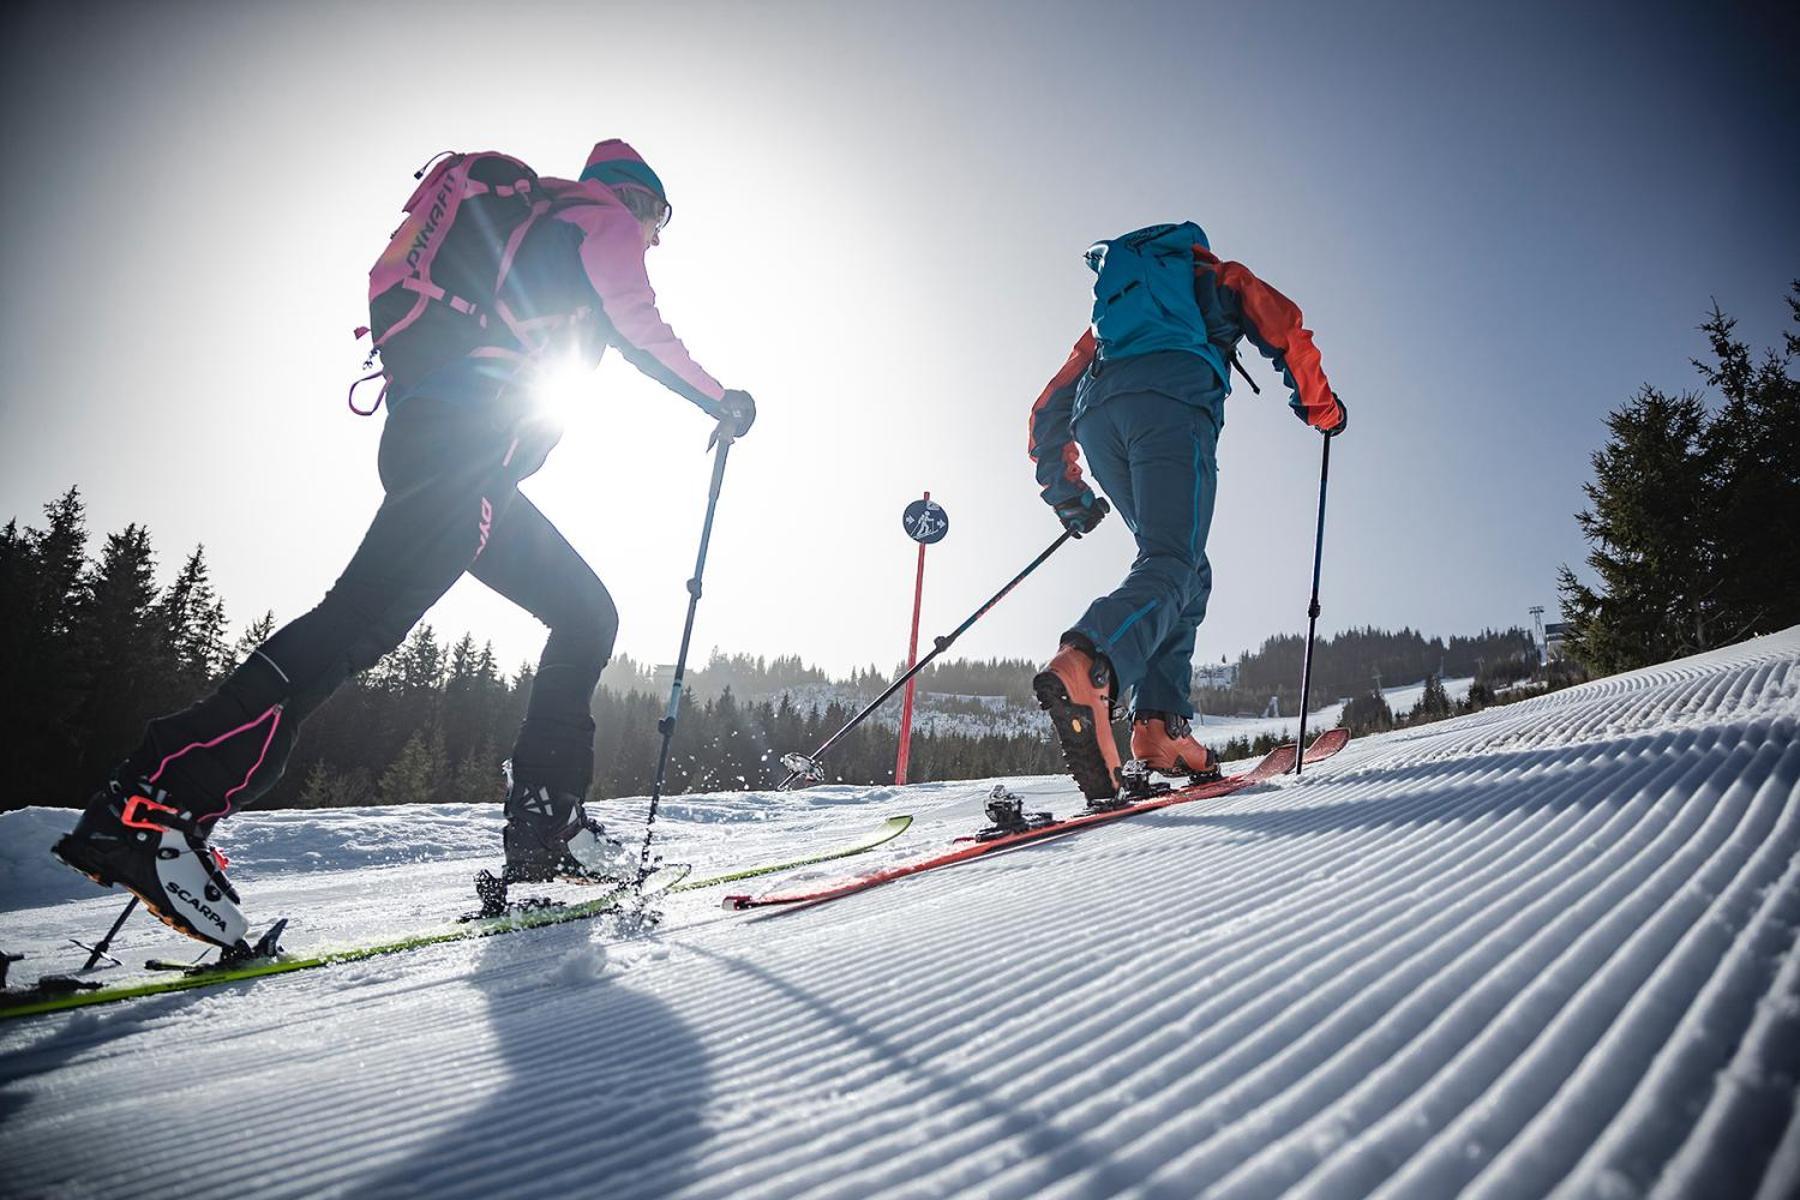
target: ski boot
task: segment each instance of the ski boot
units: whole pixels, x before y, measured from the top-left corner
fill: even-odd
[[[136,896],[155,917],[182,934],[220,947],[227,958],[250,957],[255,951],[245,940],[248,928],[238,894],[225,875],[226,857],[205,844],[210,823],[203,824],[166,792],[145,781],[130,790],[114,781],[94,797],[74,828],[51,848],[55,858],[103,886],[121,886]]]
[[[1187,776],[1189,786],[1219,779],[1221,775],[1219,760],[1214,752],[1192,737],[1190,720],[1181,716],[1151,711],[1139,711],[1133,715],[1131,740],[1132,760],[1123,768],[1124,794],[1133,799],[1141,799],[1169,788],[1151,781],[1151,773]]]
[[[1090,806],[1114,800],[1118,794],[1120,759],[1112,728],[1112,697],[1114,682],[1110,664],[1087,645],[1065,640],[1054,658],[1032,682],[1040,707],[1049,713],[1066,763]]]
[[[559,880],[579,883],[620,885],[635,881],[638,865],[636,853],[606,832],[601,823],[587,816],[580,796],[523,781],[511,784],[505,804],[506,820],[503,835],[506,860],[504,879],[507,883]]]
[[[1021,797],[1007,790],[1004,785],[997,784],[990,793],[984,810],[991,825],[975,834],[976,841],[988,841],[1041,828],[1055,822],[1049,812],[1027,813],[1023,811]]]

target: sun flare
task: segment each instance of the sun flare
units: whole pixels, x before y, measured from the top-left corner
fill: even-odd
[[[533,387],[536,407],[544,415],[564,422],[579,401],[591,394],[593,386],[592,369],[570,356],[548,364],[539,372]]]

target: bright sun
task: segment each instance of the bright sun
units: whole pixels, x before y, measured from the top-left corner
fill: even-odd
[[[539,373],[534,388],[538,411],[560,420],[565,419],[576,403],[592,393],[592,370],[577,360],[574,355],[545,366]]]

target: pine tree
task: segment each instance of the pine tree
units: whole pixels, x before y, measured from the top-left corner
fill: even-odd
[[[228,656],[228,667],[243,663],[256,650],[272,636],[275,631],[275,616],[273,610],[269,610],[248,625],[232,646]]]
[[[316,760],[306,773],[295,806],[302,808],[316,808],[333,807],[336,799],[335,777],[322,760]]]
[[[445,760],[442,732],[434,728],[416,731],[407,741],[399,754],[382,775],[379,787],[380,803],[389,805],[431,803],[441,800],[448,789],[450,771]]]
[[[0,540],[0,677],[8,682],[0,691],[0,725],[8,735],[0,740],[0,764],[11,784],[0,803],[0,808],[58,798],[74,800],[82,786],[79,714],[92,686],[91,666],[83,654],[77,628],[85,597],[84,582],[87,536],[85,509],[76,488],[45,507],[46,528],[20,530],[15,520],[9,521]]]
[[[405,695],[419,695],[436,692],[444,685],[447,654],[440,646],[430,625],[420,625],[386,663],[389,669],[388,682],[394,688]]]
[[[1800,519],[1800,383],[1787,372],[1800,349],[1800,338],[1787,332],[1783,351],[1768,351],[1760,363],[1753,362],[1749,347],[1734,336],[1735,322],[1715,305],[1703,327],[1715,361],[1694,363],[1709,385],[1718,388],[1725,401],[1704,435],[1712,500],[1708,517],[1717,541],[1716,564],[1719,585],[1714,599],[1720,641],[1727,642],[1800,624],[1800,540],[1793,537],[1793,523]],[[1787,299],[1794,322],[1800,325],[1800,281]]]
[[[1599,590],[1587,588],[1566,565],[1558,575],[1570,653],[1604,672],[1626,670],[1701,650],[1712,644],[1715,549],[1703,526],[1708,504],[1707,465],[1702,443],[1707,418],[1699,396],[1690,393],[1672,397],[1646,384],[1635,398],[1608,416],[1609,443],[1591,457],[1596,478],[1583,486],[1592,507],[1576,514],[1580,528],[1593,547],[1586,560],[1601,581]]]
[[[95,777],[130,750],[155,707],[143,698],[157,694],[174,664],[158,619],[154,558],[148,531],[133,523],[119,533],[108,535],[100,560],[86,582],[74,632],[93,681],[78,719],[83,752],[82,775]]]
[[[170,707],[186,702],[218,676],[224,666],[226,618],[223,605],[211,586],[202,546],[195,547],[176,579],[157,602],[155,618],[174,666],[165,691]]]
[[[1800,622],[1800,548],[1788,532],[1800,507],[1800,385],[1789,373],[1800,339],[1787,332],[1782,351],[1768,351],[1759,364],[1734,333],[1735,323],[1715,305],[1704,326],[1714,361],[1694,361],[1703,378],[1724,397],[1720,410],[1710,418],[1698,394],[1670,397],[1649,386],[1607,419],[1612,438],[1593,458],[1596,478],[1584,487],[1593,506],[1576,517],[1593,548],[1587,561],[1599,577],[1599,587],[1589,588],[1564,566],[1558,582],[1573,657],[1602,672],[1632,669]],[[1800,324],[1800,281],[1787,301],[1794,320]]]
[[[1427,677],[1423,691],[1409,717],[1414,723],[1422,723],[1448,717],[1453,711],[1454,707],[1441,681],[1435,673]]]
[[[442,802],[477,804],[496,804],[502,802],[505,796],[504,775],[501,769],[499,756],[493,751],[491,742],[483,741],[480,746],[457,759],[443,796],[437,798]]]
[[[1371,691],[1352,698],[1345,708],[1341,720],[1342,726],[1360,735],[1392,729],[1395,725],[1394,715],[1386,700],[1379,692]]]

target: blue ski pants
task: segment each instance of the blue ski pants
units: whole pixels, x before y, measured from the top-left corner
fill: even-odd
[[[1223,397],[1196,404],[1151,391],[1116,395],[1082,414],[1073,430],[1094,478],[1136,538],[1137,554],[1124,581],[1114,591],[1094,601],[1073,628],[1110,660],[1121,695],[1131,688],[1134,709],[1192,717],[1191,677],[1197,627],[1205,616],[1213,575],[1205,550],[1217,489],[1216,447],[1223,420]]]

